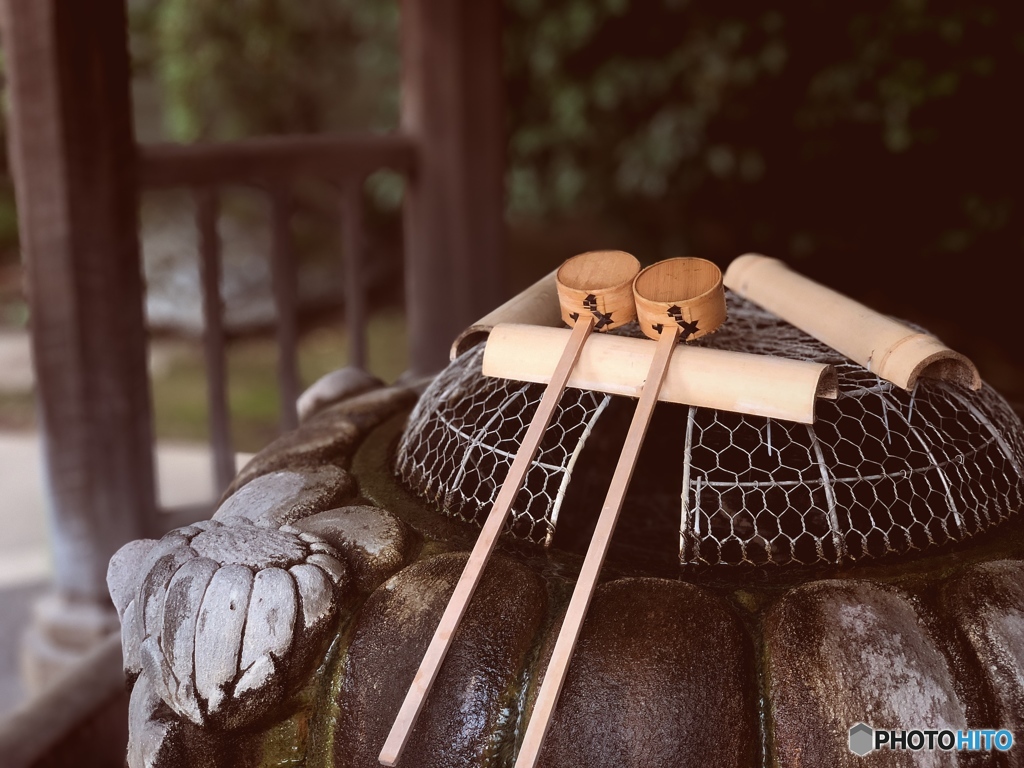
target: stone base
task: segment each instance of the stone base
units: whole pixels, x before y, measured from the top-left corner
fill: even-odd
[[[38,599],[33,608],[31,623],[25,629],[22,640],[21,669],[25,686],[30,695],[35,695],[44,690],[71,669],[75,668],[88,653],[113,634],[119,633],[120,625],[117,614],[112,605],[71,600],[54,591]]]

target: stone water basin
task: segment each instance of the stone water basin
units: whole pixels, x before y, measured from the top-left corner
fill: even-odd
[[[266,448],[240,474],[211,522],[171,534],[160,542],[133,542],[115,556],[108,581],[122,618],[126,668],[133,687],[129,765],[376,766],[381,746],[475,539],[477,527],[439,514],[394,478],[395,449],[417,394],[404,388],[379,388],[326,408]],[[1006,728],[1024,737],[1024,538],[1017,517],[969,541],[911,557],[841,566],[786,569],[688,569],[627,547],[613,552],[591,606],[542,755],[543,766],[699,766],[1024,765],[1024,748],[982,753],[879,751],[860,759],[848,750],[848,728],[861,720],[880,728]],[[581,560],[579,553],[508,538],[492,558],[400,763],[407,766],[511,766]]]

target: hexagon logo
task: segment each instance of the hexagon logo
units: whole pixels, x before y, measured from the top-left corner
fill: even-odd
[[[863,723],[857,723],[849,729],[849,747],[850,751],[859,756],[864,756],[873,751],[873,728]]]

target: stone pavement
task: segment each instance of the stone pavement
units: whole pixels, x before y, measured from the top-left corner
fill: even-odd
[[[51,573],[48,524],[39,439],[34,433],[0,433],[0,575],[0,716],[14,707],[25,697],[18,670],[21,629],[29,619],[32,600],[46,589]],[[213,495],[209,456],[206,446],[159,444],[157,452],[157,469],[161,503],[165,506],[179,506],[209,502]],[[242,466],[249,456],[239,455],[238,466]]]

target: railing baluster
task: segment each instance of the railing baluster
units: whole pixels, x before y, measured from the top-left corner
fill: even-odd
[[[223,302],[221,292],[220,242],[217,227],[219,200],[216,190],[209,188],[197,188],[194,194],[196,205],[196,218],[199,236],[200,263],[204,324],[203,343],[206,368],[208,400],[208,417],[211,441],[213,473],[217,494],[226,489],[233,479],[236,470],[231,438],[227,392],[226,339],[223,322]]]
[[[296,428],[298,424],[296,404],[300,391],[297,350],[297,284],[298,264],[295,259],[290,227],[292,209],[290,192],[275,184],[270,191],[273,240],[271,256],[273,293],[277,315],[276,333],[278,345],[277,372],[279,390],[281,427],[283,431]]]
[[[365,253],[365,243],[363,197],[363,177],[355,177],[347,180],[341,187],[341,214],[345,288],[344,286],[345,317],[349,338],[349,364],[365,370],[367,360],[366,337],[366,307],[363,268]]]
[[[271,253],[272,292],[278,319],[276,334],[280,424],[282,431],[297,427],[296,403],[302,387],[298,361],[299,328],[297,250],[289,227],[296,203],[289,181],[300,176],[334,181],[338,190],[339,233],[343,250],[343,295],[349,352],[346,364],[365,369],[368,359],[367,235],[365,225],[364,187],[367,176],[386,167],[409,178],[416,172],[420,140],[400,133],[389,135],[274,136],[211,144],[154,144],[138,146],[139,181],[142,188],[184,188],[194,195],[199,242],[204,325],[203,348],[207,380],[208,423],[212,470],[218,492],[229,485],[236,472],[228,393],[227,338],[224,322],[221,246],[217,232],[221,190],[228,185],[254,186],[268,193],[273,237]],[[200,512],[190,509],[185,516]]]

